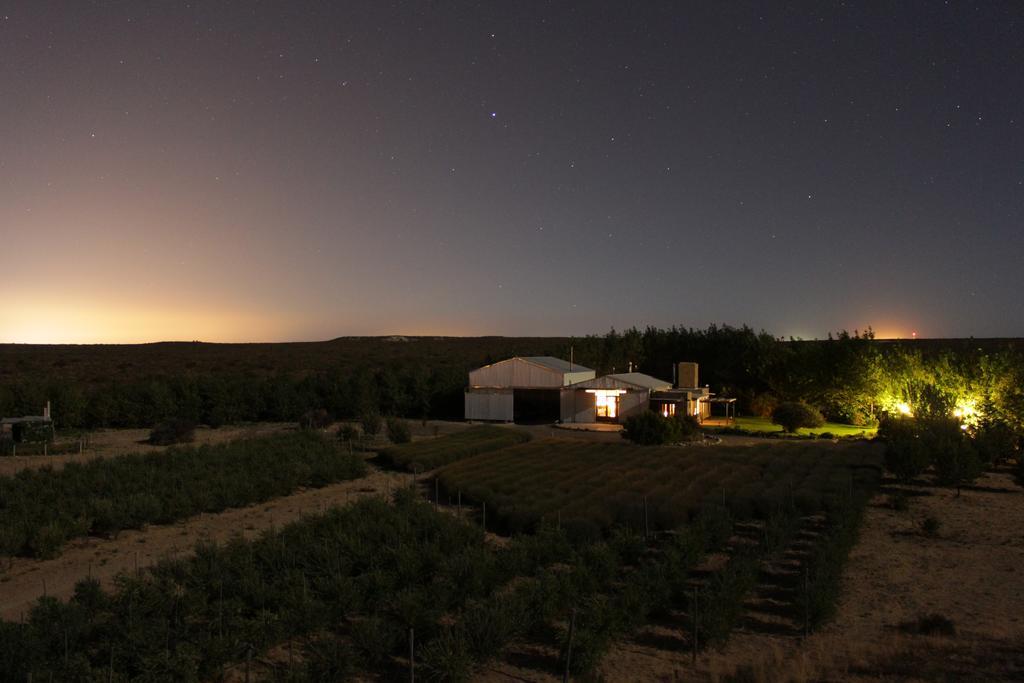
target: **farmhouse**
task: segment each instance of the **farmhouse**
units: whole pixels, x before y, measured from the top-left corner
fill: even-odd
[[[697,363],[679,363],[675,369],[679,379],[676,384],[639,372],[612,374],[597,377],[594,371],[557,358],[547,357],[516,357],[471,371],[465,397],[465,419],[470,420],[484,420],[521,422],[566,422],[587,423],[600,421],[621,422],[630,416],[649,408],[668,416],[686,413],[702,420],[709,415],[709,402],[711,395],[706,387],[698,387]]]

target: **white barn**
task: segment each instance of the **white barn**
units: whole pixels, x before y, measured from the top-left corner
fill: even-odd
[[[564,387],[594,378],[596,374],[594,370],[558,358],[547,356],[515,357],[472,370],[469,374],[469,385],[465,393],[465,419],[476,421],[533,422],[552,422],[561,419],[560,398]]]

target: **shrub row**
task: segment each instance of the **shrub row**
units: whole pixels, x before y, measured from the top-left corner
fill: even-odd
[[[321,487],[333,482],[363,477],[366,467],[360,458],[343,454],[334,442],[312,433],[299,432],[222,444],[172,448],[164,452],[94,460],[84,463],[68,463],[61,469],[26,469],[11,477],[0,478],[0,554],[53,557],[70,538],[92,534],[107,535],[153,523],[165,524],[203,512],[218,512],[228,508],[244,506],[288,494],[304,486]]]
[[[593,669],[617,637],[636,628],[653,610],[684,594],[688,572],[706,550],[719,545],[731,534],[732,523],[724,509],[710,507],[681,533],[664,536],[650,548],[640,535],[618,527],[606,541],[578,546],[573,554],[557,565],[544,569],[536,577],[518,582],[511,589],[493,595],[484,600],[470,602],[453,623],[423,648],[423,663],[437,680],[468,681],[474,668],[499,655],[512,641],[530,636],[561,643],[563,661],[566,656],[570,611],[576,609],[571,661],[572,669],[576,674]]]
[[[692,617],[696,614],[691,630],[695,630],[697,641],[702,648],[724,645],[743,612],[743,603],[758,584],[762,564],[769,558],[787,547],[799,528],[800,516],[795,508],[779,510],[765,521],[756,543],[737,546],[722,569],[712,575],[707,585],[698,590],[695,596],[690,596],[688,609]]]
[[[806,584],[803,591],[803,613],[807,629],[812,630],[819,628],[834,616],[840,593],[842,571],[857,539],[867,500],[866,496],[855,496],[828,511],[823,529],[813,547],[804,567]]]
[[[489,425],[478,425],[456,433],[436,438],[397,445],[383,449],[379,454],[383,461],[394,467],[409,470],[416,466],[422,471],[431,470],[444,465],[480,454],[498,450],[530,440],[530,433],[512,428]]]
[[[959,421],[951,418],[904,418],[883,419],[878,434],[879,438],[886,443],[886,467],[904,482],[912,482],[931,467],[935,475],[936,482],[941,485],[959,486],[973,482],[991,461],[992,455],[984,446],[990,443],[984,437],[978,438],[963,429]]]
[[[496,530],[511,533],[531,531],[544,519],[560,519],[562,526],[576,530],[579,536],[595,538],[614,525],[661,530],[678,528],[708,501],[729,505],[737,518],[766,517],[781,506],[794,506],[808,514],[821,511],[833,497],[847,495],[850,489],[870,490],[880,481],[881,451],[870,444],[768,444],[752,447],[716,447],[712,452],[702,448],[646,447],[622,443],[593,443],[563,440],[539,440],[454,463],[442,469],[437,477],[445,493],[487,505],[488,525]]]
[[[407,652],[406,630],[413,627],[421,643],[437,638],[443,615],[459,611],[468,599],[483,600],[516,574],[530,575],[572,551],[557,531],[515,541],[499,551],[484,543],[482,531],[434,510],[403,489],[392,506],[378,499],[364,499],[351,506],[304,519],[252,541],[237,539],[225,545],[200,545],[193,558],[163,562],[137,575],[120,575],[113,592],[102,591],[94,581],[82,581],[68,602],[43,597],[33,608],[24,623],[0,623],[0,680],[48,680],[104,680],[113,679],[208,680],[221,677],[225,666],[286,642],[299,649],[296,677],[311,680],[341,680],[355,671],[388,671],[390,657]],[[279,659],[268,668],[286,666]]]

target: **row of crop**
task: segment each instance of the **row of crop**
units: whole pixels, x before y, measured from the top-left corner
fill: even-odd
[[[880,452],[869,444],[771,446],[759,448],[668,449],[612,444],[592,445],[589,449],[564,441],[536,441],[455,463],[440,470],[438,484],[450,496],[458,496],[488,506],[488,523],[498,531],[513,533],[532,530],[544,519],[560,519],[565,526],[588,527],[592,535],[618,524],[652,530],[677,528],[708,500],[727,505],[737,518],[766,517],[779,507],[794,507],[808,515],[822,510],[831,500],[854,491],[874,489],[880,477]]]
[[[91,534],[114,534],[123,529],[140,528],[151,523],[168,523],[203,512],[214,512],[260,502],[291,493],[303,486],[321,487],[333,482],[365,476],[365,465],[360,458],[343,453],[334,442],[312,433],[298,432],[230,443],[168,449],[164,452],[93,460],[86,463],[68,463],[62,468],[25,469],[11,477],[0,478],[0,555],[54,556],[68,539]]]
[[[842,573],[851,551],[857,540],[867,501],[867,496],[857,495],[830,509],[826,516],[825,522],[803,565],[804,579],[802,594],[803,617],[807,631],[817,629],[833,617],[837,608],[840,593]]]
[[[732,522],[724,509],[711,507],[703,511],[687,528],[648,544],[641,535],[619,527],[605,541],[578,546],[572,557],[539,573],[532,579],[520,581],[511,589],[471,603],[437,637],[422,649],[423,663],[436,679],[459,681],[469,679],[473,669],[500,655],[512,642],[530,638],[561,644],[563,662],[568,658],[572,671],[579,673],[593,668],[617,637],[636,628],[653,611],[684,594],[690,570],[704,553],[722,544],[732,533]]]
[[[0,623],[0,680],[47,680],[104,680],[113,679],[208,680],[221,676],[226,667],[281,646],[296,650],[294,674],[303,668],[312,679],[340,680],[347,671],[388,671],[392,657],[404,652],[409,628],[425,643],[438,635],[444,615],[460,611],[467,600],[483,600],[516,575],[530,575],[572,552],[562,535],[554,531],[516,540],[500,550],[485,544],[481,530],[431,508],[403,489],[393,505],[378,499],[366,498],[349,507],[306,518],[252,541],[237,539],[225,545],[201,545],[193,558],[163,562],[138,574],[119,576],[114,592],[102,591],[94,581],[82,581],[69,602],[44,597],[34,606],[24,623]]]
[[[386,448],[379,452],[381,459],[392,466],[407,470],[418,469],[422,471],[431,470],[459,460],[526,442],[530,440],[530,434],[522,430],[490,425],[480,425],[452,434],[428,440],[417,441]]]

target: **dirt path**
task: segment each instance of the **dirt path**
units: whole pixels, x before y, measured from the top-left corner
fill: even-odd
[[[224,541],[236,534],[252,538],[267,529],[285,525],[305,515],[364,496],[380,495],[391,489],[410,483],[410,475],[376,469],[371,466],[370,474],[364,478],[301,492],[255,505],[214,514],[202,514],[172,525],[150,527],[137,531],[126,531],[111,539],[91,538],[77,539],[69,543],[59,557],[51,560],[16,558],[0,574],[0,619],[18,620],[44,592],[52,596],[67,598],[73,593],[75,583],[90,574],[109,587],[117,574],[153,564],[164,558],[188,555],[199,540]]]

